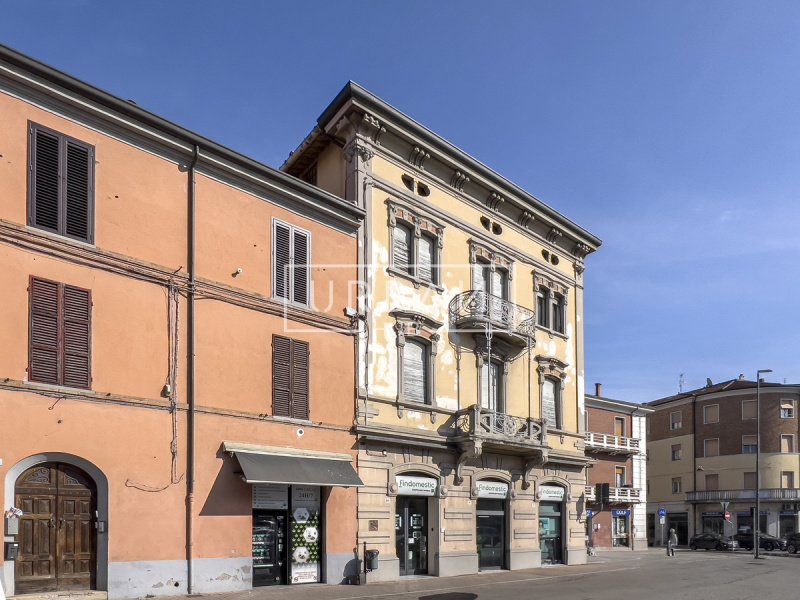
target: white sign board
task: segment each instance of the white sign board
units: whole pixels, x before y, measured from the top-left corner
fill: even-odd
[[[478,481],[476,485],[478,498],[484,498],[505,499],[508,495],[509,485],[503,482],[489,481]]]
[[[540,485],[538,489],[540,501],[554,501],[559,502],[564,500],[565,492],[564,488],[557,486]]]
[[[253,508],[261,509],[284,510],[288,508],[288,486],[277,484],[252,484],[252,491],[253,495],[252,504]]]
[[[438,483],[436,479],[416,476],[408,476],[396,475],[397,495],[425,496],[435,496]]]
[[[292,584],[303,583],[315,583],[320,581],[320,567],[322,539],[322,534],[320,512],[320,488],[315,486],[292,485],[292,511],[289,522],[290,557],[291,563],[291,580]]]

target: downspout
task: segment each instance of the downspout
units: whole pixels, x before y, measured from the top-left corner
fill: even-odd
[[[367,206],[367,190],[371,181],[364,177],[362,191],[366,213],[363,223],[364,234],[362,251],[363,255],[364,301],[365,347],[364,370],[364,404],[363,425],[368,426],[369,391],[370,387],[369,377],[370,373],[370,341],[372,330],[370,323],[370,304],[371,284],[369,279],[370,259],[370,250],[372,206],[371,193],[369,200],[369,206]],[[358,156],[354,156],[354,160],[359,160]]]
[[[186,510],[186,550],[187,572],[187,594],[194,594],[193,573],[193,524],[195,473],[195,328],[195,295],[196,275],[195,254],[196,232],[196,204],[195,171],[199,159],[200,147],[194,144],[192,161],[188,170],[188,229],[187,233],[188,253],[188,269],[189,279],[187,297],[188,304],[187,309],[187,401],[188,405],[187,418],[187,465]]]
[[[691,506],[692,518],[692,535],[698,534],[698,529],[697,524],[698,520],[697,509],[697,483],[698,479],[697,474],[697,449],[696,445],[697,441],[696,430],[697,432],[696,413],[696,404],[697,396],[695,393],[692,397],[692,451],[693,461],[692,465],[693,473],[693,492],[695,496],[695,502],[690,504]]]

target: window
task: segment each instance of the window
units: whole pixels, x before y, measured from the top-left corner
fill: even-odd
[[[549,328],[549,290],[544,286],[539,286],[537,293],[537,325],[542,327]]]
[[[747,454],[758,453],[758,440],[756,435],[742,435],[742,453]]]
[[[719,438],[713,438],[711,439],[704,439],[704,457],[713,457],[719,455]]]
[[[703,424],[718,423],[719,421],[719,407],[718,403],[713,405],[708,405],[703,407]]]
[[[753,400],[743,400],[742,403],[742,420],[748,420],[757,418],[757,401]]]
[[[682,459],[682,444],[675,444],[671,446],[671,461],[677,461]]]
[[[710,491],[719,490],[719,474],[706,474],[705,479],[705,490]]]
[[[493,270],[489,263],[482,260],[477,260],[473,265],[473,290],[479,291],[483,291],[491,295],[504,299],[508,299],[508,275],[504,268],[495,267]]]
[[[427,344],[417,339],[406,339],[403,349],[403,383],[403,400],[410,402],[428,403],[429,378],[428,371],[429,353]]]
[[[782,434],[780,437],[780,441],[781,453],[795,453],[795,436],[791,434]]]
[[[309,346],[307,342],[281,336],[273,335],[273,415],[305,420],[309,419]]]
[[[28,376],[30,381],[88,389],[91,383],[91,291],[38,278],[31,278],[29,289],[29,363]]]
[[[28,221],[29,225],[82,241],[93,243],[94,180],[94,148],[82,142],[34,124],[30,124],[29,155],[29,182]]]
[[[794,471],[781,471],[781,489],[792,489],[795,487],[794,482]]]
[[[791,399],[780,399],[780,418],[785,419],[791,419],[795,418],[795,401]]]
[[[670,430],[676,430],[682,428],[682,414],[680,411],[670,412]]]
[[[625,421],[625,417],[614,417],[614,435],[620,437],[624,437],[626,432]]]
[[[395,274],[411,278],[416,285],[422,283],[439,285],[439,256],[443,238],[443,228],[429,219],[422,217],[402,206],[388,202],[391,245],[389,272]],[[412,185],[414,180],[409,178]]]
[[[554,292],[551,303],[552,325],[552,329],[559,333],[565,333],[565,299],[563,295]]]
[[[754,489],[759,486],[757,486],[757,472],[745,472],[743,475],[743,485],[744,489]]]
[[[498,412],[504,412],[503,391],[503,379],[504,367],[502,363],[493,360],[491,361],[483,361],[480,374],[480,399],[481,407]]]
[[[681,480],[680,476],[676,478],[672,478],[671,483],[672,494],[676,494],[681,493],[682,489]]]
[[[536,322],[538,326],[562,334],[566,334],[566,320],[567,288],[563,285],[544,276],[535,273],[534,278],[536,294]]]
[[[309,296],[310,288],[309,282],[310,276],[309,266],[310,260],[310,234],[291,225],[275,220],[273,220],[273,296],[290,302],[308,306],[310,302]]]
[[[615,466],[615,487],[620,488],[626,486],[626,470],[624,466]]]
[[[541,391],[542,411],[542,417],[547,419],[548,425],[559,429],[562,427],[561,418],[560,398],[561,392],[561,382],[551,377],[546,377],[542,383]]]

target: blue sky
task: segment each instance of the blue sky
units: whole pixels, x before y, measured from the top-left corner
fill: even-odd
[[[273,166],[279,166],[348,79],[355,80],[602,238],[605,245],[586,260],[586,388],[603,381],[604,395],[638,403],[678,392],[679,374],[685,373],[684,390],[744,374],[753,380],[757,368],[774,368],[770,381],[800,382],[797,309],[800,202],[800,3],[787,1],[550,1],[490,2],[458,1],[350,2],[172,1],[0,0],[0,42]]]

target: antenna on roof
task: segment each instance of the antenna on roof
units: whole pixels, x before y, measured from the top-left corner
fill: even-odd
[[[685,379],[685,373],[681,373],[679,377],[679,392],[682,393]]]
[[[712,380],[709,378],[707,378],[706,381],[706,387],[710,387],[714,384],[712,384]]]

